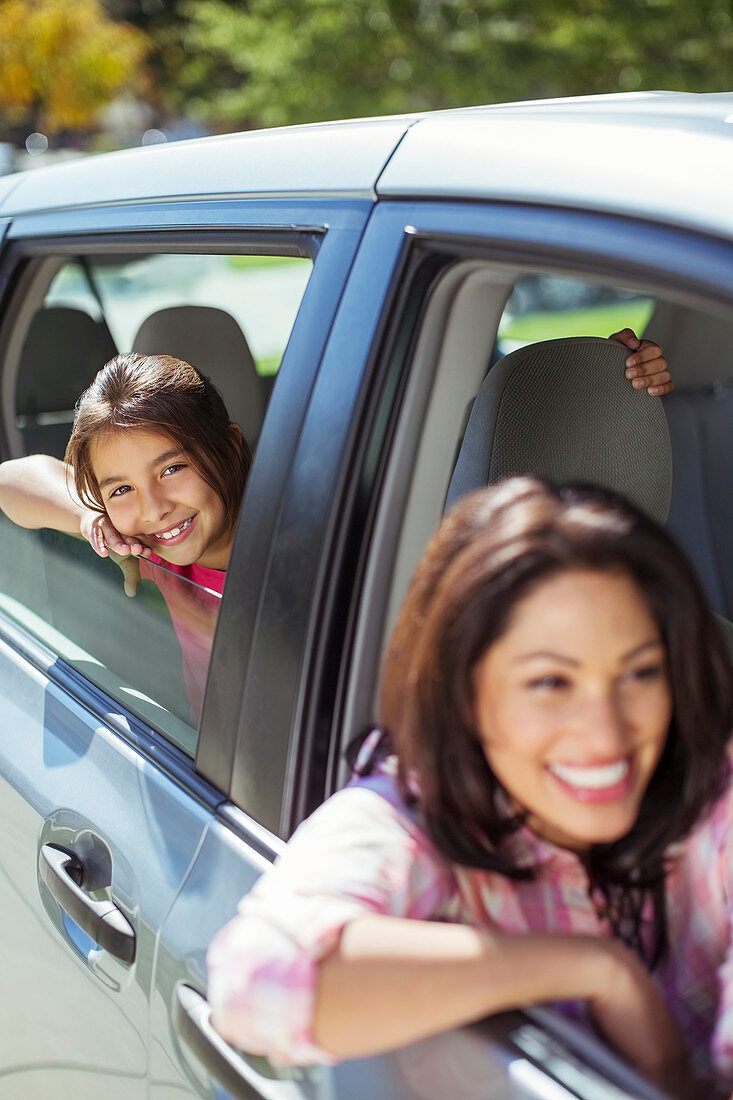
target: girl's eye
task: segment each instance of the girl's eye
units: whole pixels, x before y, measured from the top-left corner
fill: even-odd
[[[122,496],[123,495],[130,491],[131,487],[126,485],[115,487],[109,495],[110,498]]]
[[[176,472],[181,469],[185,468],[186,463],[174,463],[167,467],[163,471],[163,475]]]
[[[566,677],[555,675],[548,675],[534,679],[528,683],[528,688],[535,690],[541,690],[554,691],[568,686],[569,682]]]

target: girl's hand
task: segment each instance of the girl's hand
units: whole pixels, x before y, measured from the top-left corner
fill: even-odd
[[[100,557],[110,557],[119,567],[123,576],[123,584],[126,595],[134,598],[140,581],[139,557],[151,557],[151,551],[136,539],[119,533],[107,514],[86,510],[80,521],[80,532]]]
[[[609,338],[629,349],[632,353],[626,360],[626,377],[631,380],[633,386],[638,389],[645,388],[648,394],[655,396],[663,396],[674,389],[667,362],[659,345],[649,340],[640,341],[629,327],[612,334]]]
[[[603,1036],[614,1048],[652,1082],[680,1099],[697,1095],[688,1064],[685,1041],[664,1002],[659,991],[638,957],[618,941],[608,941],[607,946],[609,967],[598,966],[598,991],[587,1000],[590,1012]]]
[[[122,557],[130,555],[146,557],[151,557],[151,551],[137,539],[131,536],[126,536],[117,531],[109,517],[106,513],[100,513],[87,509],[80,520],[80,532],[100,557],[107,557],[109,550]]]

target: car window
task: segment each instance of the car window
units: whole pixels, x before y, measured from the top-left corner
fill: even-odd
[[[497,347],[501,355],[530,343],[571,336],[594,336],[605,337],[628,326],[638,333],[644,332],[654,309],[654,299],[648,294],[601,283],[540,273],[529,273],[517,278],[498,325]]]
[[[186,359],[212,379],[224,398],[230,415],[254,450],[262,428],[269,398],[311,269],[311,260],[286,256],[152,255],[46,257],[35,265],[35,277],[26,284],[24,301],[16,304],[17,323],[4,366],[5,389],[16,397],[6,426],[12,457],[41,452],[63,460],[77,398],[103,364],[119,352],[167,354]],[[121,564],[98,557],[84,540],[53,530],[21,530],[0,514],[0,608],[47,645],[76,670],[189,754],[193,756],[224,578],[198,584],[159,563],[141,561],[134,598],[126,594]]]
[[[422,328],[426,345],[418,343],[415,358],[424,362],[423,370],[436,370],[436,382],[423,429],[404,524],[400,535],[394,585],[388,621],[394,621],[408,582],[425,544],[442,517],[449,495],[451,478],[473,405],[491,368],[506,354],[537,342],[572,336],[606,337],[626,326],[643,333],[654,307],[653,297],[618,285],[550,274],[518,272],[488,266],[471,271],[459,264],[447,273],[440,287],[433,294],[433,310],[444,293],[448,310],[442,348],[436,361],[430,345],[440,348],[426,318]],[[542,426],[528,421],[522,431],[537,433]]]
[[[64,264],[54,279],[45,298],[45,306],[69,306],[83,309],[99,322],[104,320],[118,350],[131,350],[142,325],[156,312],[169,307],[213,307],[230,313],[246,336],[258,373],[270,377],[277,371],[311,267],[310,261],[298,257],[227,255],[162,255],[156,254],[117,260],[82,257]]]
[[[420,555],[453,498],[452,481],[462,450],[476,455],[487,472],[495,466],[494,444],[503,431],[501,446],[511,445],[507,472],[519,472],[523,453],[580,452],[593,434],[608,460],[636,469],[636,483],[615,485],[665,524],[689,556],[714,609],[725,619],[733,620],[733,511],[727,476],[733,461],[733,373],[729,351],[733,346],[733,317],[705,311],[683,300],[596,278],[523,271],[468,259],[449,266],[433,286],[414,340],[400,423],[393,440],[376,529],[388,536],[364,558],[363,619],[355,630],[353,690],[344,708],[342,747],[373,718],[378,692],[377,671],[366,686],[364,670],[375,670]],[[634,391],[624,376],[623,353],[617,366],[639,411],[653,408],[659,413],[652,430],[644,421],[636,436],[629,420],[617,425],[594,421],[592,385],[578,384],[585,406],[568,415],[554,397],[561,389],[550,371],[544,375],[540,389],[528,380],[510,416],[508,404],[495,405],[485,437],[467,439],[467,427],[483,385],[507,353],[538,342],[573,336],[606,337],[626,326],[661,345],[671,368],[676,391],[659,400]],[[338,765],[338,782],[348,778],[348,765]],[[582,467],[573,480],[595,480]],[[564,424],[560,438],[553,425],[559,418]]]
[[[51,530],[32,531],[19,528],[0,513],[0,609],[58,654],[64,661],[192,756],[195,750],[196,733],[220,596],[176,574],[166,574],[160,566],[148,565],[148,578],[140,581],[133,599],[124,594],[122,572],[112,560],[98,558],[82,540]],[[172,599],[162,594],[169,579],[175,587]]]

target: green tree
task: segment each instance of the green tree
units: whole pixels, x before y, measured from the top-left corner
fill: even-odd
[[[140,78],[143,62],[149,47],[147,37],[137,28],[112,21],[98,0],[0,0],[0,124],[9,136],[12,128],[53,133],[63,130],[86,129],[94,125],[98,111],[122,90]]]
[[[223,82],[232,84],[237,77],[226,60],[204,50],[187,49],[186,29],[189,19],[179,0],[105,0],[105,6],[115,18],[133,24],[147,35],[152,45],[146,65],[149,79],[146,99],[154,111],[156,125],[165,126],[171,117],[188,115],[190,102],[206,96]]]
[[[182,36],[189,55],[219,60],[210,88],[189,104],[191,110],[224,125],[272,125],[322,119],[428,109],[505,100],[661,87],[701,91],[729,88],[733,74],[733,5],[730,0],[563,0],[317,0],[248,0],[246,7],[220,0],[183,0],[190,21]]]

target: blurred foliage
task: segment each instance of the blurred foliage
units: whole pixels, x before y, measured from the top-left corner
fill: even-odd
[[[0,116],[8,129],[13,126],[50,133],[66,130],[84,130],[94,125],[98,111],[139,76],[149,46],[147,38],[139,29],[112,21],[99,0],[0,0]]]
[[[247,0],[246,5],[217,0],[182,0],[178,11],[189,19],[181,28],[183,53],[180,74],[183,81],[190,72],[188,111],[219,126],[267,125],[428,109],[505,100],[658,88],[701,91],[730,88],[733,74],[733,0],[524,0]]]
[[[181,0],[105,0],[105,6],[114,17],[135,25],[148,36],[152,44],[147,64],[150,88],[147,98],[157,115],[156,122],[164,124],[167,116],[186,116],[191,100],[197,103],[222,81],[228,81],[231,68],[223,58],[204,51],[192,52],[186,49],[186,30],[190,21]]]

